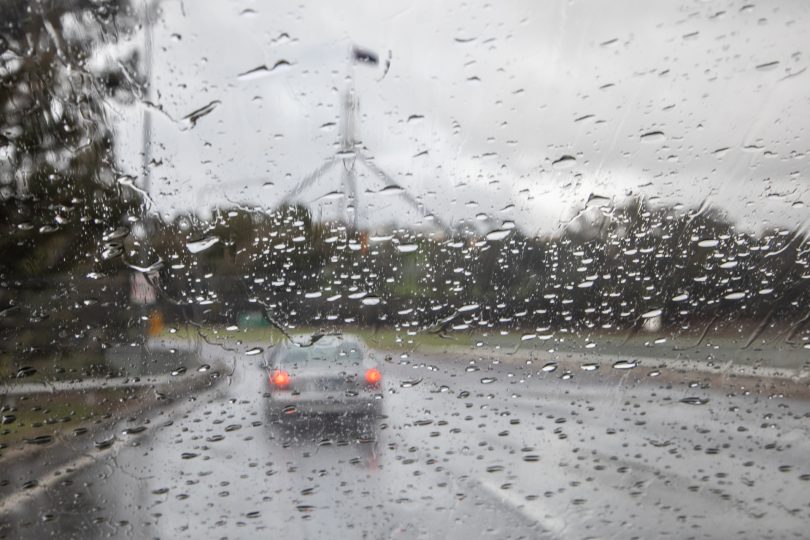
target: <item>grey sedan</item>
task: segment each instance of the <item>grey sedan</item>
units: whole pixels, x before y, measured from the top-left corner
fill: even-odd
[[[271,412],[281,418],[315,414],[354,414],[374,417],[381,414],[383,381],[381,371],[374,357],[359,337],[352,336],[328,335],[311,344],[303,344],[297,340],[289,341],[274,347],[266,366]]]

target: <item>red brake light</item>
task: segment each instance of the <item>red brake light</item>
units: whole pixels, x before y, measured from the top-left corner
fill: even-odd
[[[271,382],[276,386],[280,388],[283,388],[289,385],[290,379],[288,372],[281,370],[276,370],[270,378]]]
[[[375,368],[371,368],[366,371],[365,376],[366,381],[370,384],[375,384],[380,382],[382,377],[380,371]]]

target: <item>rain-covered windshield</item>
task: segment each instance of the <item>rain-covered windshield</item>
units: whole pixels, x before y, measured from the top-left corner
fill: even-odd
[[[596,0],[259,2],[251,0],[4,0],[0,2],[0,538],[734,538],[805,538],[810,530],[810,135],[809,2]]]

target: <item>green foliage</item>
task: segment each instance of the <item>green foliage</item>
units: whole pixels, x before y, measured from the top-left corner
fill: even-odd
[[[108,288],[121,283],[114,275],[101,283],[88,281],[85,275],[97,269],[102,235],[139,208],[139,201],[121,192],[115,168],[111,127],[106,116],[106,101],[124,99],[136,91],[120,71],[131,69],[137,58],[124,58],[107,68],[91,68],[91,52],[107,43],[113,43],[132,21],[124,1],[93,2],[76,0],[34,2],[11,0],[0,4],[0,171],[0,278],[5,286],[0,291],[0,308],[16,307],[13,314],[0,320],[5,335],[13,335],[23,343],[37,343],[40,347],[68,337],[82,341],[92,328],[122,328],[128,317],[116,304],[126,297],[110,295]],[[36,320],[37,328],[14,332]],[[76,308],[77,302],[88,302],[87,310]],[[103,303],[94,301],[100,294],[105,296]]]

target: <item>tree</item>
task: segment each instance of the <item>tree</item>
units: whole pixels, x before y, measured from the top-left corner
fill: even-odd
[[[129,100],[137,93],[136,56],[120,57],[97,68],[92,51],[115,44],[119,34],[134,25],[127,1],[47,0],[40,2],[9,0],[0,3],[0,279],[9,286],[0,289],[0,309],[8,309],[0,324],[13,332],[25,323],[36,323],[26,335],[40,345],[70,336],[84,336],[88,327],[100,327],[122,318],[113,316],[125,295],[121,281],[127,278],[111,274],[108,278],[96,281],[85,278],[90,272],[103,273],[102,239],[120,226],[124,217],[136,210],[140,202],[118,184],[112,142],[113,133],[106,113],[106,101]],[[121,237],[125,228],[111,235]]]

